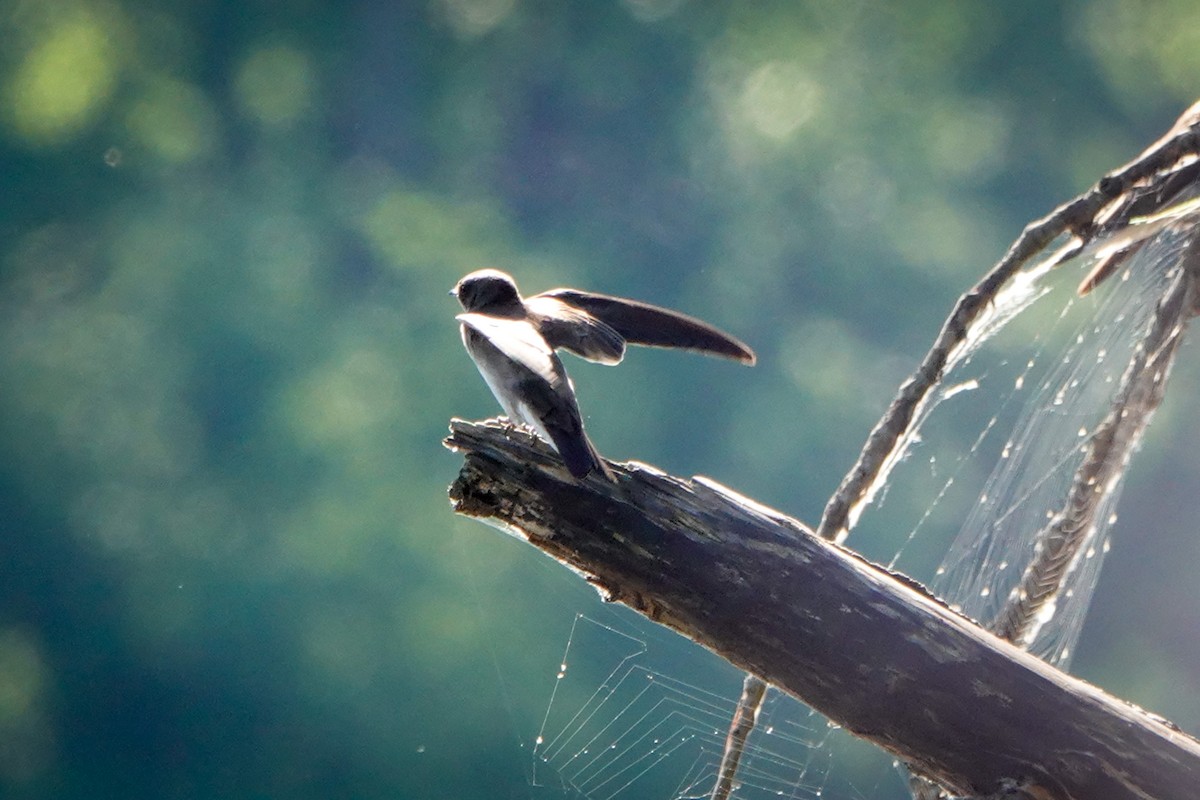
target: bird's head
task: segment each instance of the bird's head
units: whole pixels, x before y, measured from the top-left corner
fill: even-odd
[[[457,298],[464,309],[469,312],[501,312],[507,310],[515,310],[521,308],[521,298],[515,283],[509,275],[501,271],[489,268],[475,271],[461,278],[451,292]]]

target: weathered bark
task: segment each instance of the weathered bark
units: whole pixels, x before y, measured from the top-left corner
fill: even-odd
[[[1004,642],[938,602],[913,583],[816,537],[801,523],[702,479],[682,480],[641,465],[613,465],[620,481],[573,481],[555,455],[535,437],[503,424],[454,421],[447,445],[466,454],[464,467],[451,489],[456,511],[508,529],[581,573],[610,598],[671,627],[823,713],[852,732],[874,742],[957,794],[1112,800],[1193,798],[1200,783],[1200,744],[1163,721],[1118,700]]]

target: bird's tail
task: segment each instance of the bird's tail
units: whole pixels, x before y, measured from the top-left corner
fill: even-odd
[[[616,482],[616,477],[585,433],[581,431],[579,436],[561,436],[554,440],[554,444],[568,469],[574,477],[581,480],[591,473],[596,472],[602,475],[611,482]]]

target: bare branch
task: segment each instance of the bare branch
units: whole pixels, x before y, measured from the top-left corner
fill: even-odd
[[[702,479],[688,481],[639,465],[613,465],[619,482],[573,481],[554,454],[533,436],[498,423],[455,422],[447,445],[465,454],[464,467],[450,491],[457,511],[511,531],[584,575],[608,597],[686,635],[767,682],[786,691],[858,735],[879,745],[957,794],[986,796],[1010,791],[1014,797],[1184,800],[1193,797],[1200,777],[1200,744],[1162,721],[1061,672],[984,631],[901,578],[817,537],[797,521]]]
[[[987,627],[999,636],[1025,646],[1036,632],[1035,622],[1041,610],[1056,597],[1070,566],[1079,553],[1095,525],[1097,511],[1115,487],[1152,416],[1165,394],[1169,374],[1190,317],[1194,287],[1191,269],[1181,268],[1156,310],[1155,317],[1146,336],[1135,352],[1110,411],[1093,433],[1065,503],[1039,537],[1040,549],[1038,560],[1030,564],[1002,611]],[[1196,241],[1189,245],[1183,259],[1193,268],[1200,258]]]
[[[1060,260],[1073,254],[1099,231],[1096,217],[1116,200],[1127,200],[1117,218],[1127,220],[1138,205],[1132,201],[1146,194],[1145,185],[1159,183],[1154,178],[1179,171],[1181,162],[1190,161],[1200,150],[1200,103],[1196,103],[1180,119],[1169,133],[1129,164],[1101,178],[1089,191],[1056,209],[1053,213],[1027,226],[1002,259],[969,291],[962,295],[916,372],[904,384],[881,420],[872,431],[858,459],[828,503],[817,531],[820,537],[842,542],[860,513],[887,476],[898,448],[930,398],[930,389],[937,385],[965,342],[972,325],[1004,285],[1025,264],[1063,234],[1070,233],[1080,240],[1055,257]]]
[[[767,691],[767,684],[753,674],[748,673],[743,682],[743,690],[731,722],[718,771],[718,778],[710,795],[710,800],[724,800],[730,796],[735,786],[735,780],[747,739],[757,723],[757,718]]]

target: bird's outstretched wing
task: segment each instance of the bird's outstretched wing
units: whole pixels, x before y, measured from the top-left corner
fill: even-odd
[[[526,299],[527,307],[535,303],[542,305],[548,300],[582,311],[607,326],[627,342],[647,346],[686,349],[733,359],[752,366],[757,358],[749,347],[734,337],[696,318],[664,308],[628,299],[580,291],[560,287]],[[560,346],[578,352],[569,344],[551,341],[552,346]]]
[[[566,349],[587,360],[610,365],[619,363],[623,358],[625,347],[625,338],[611,326],[587,311],[548,294],[541,294],[525,299],[525,305],[540,333],[551,347]]]

